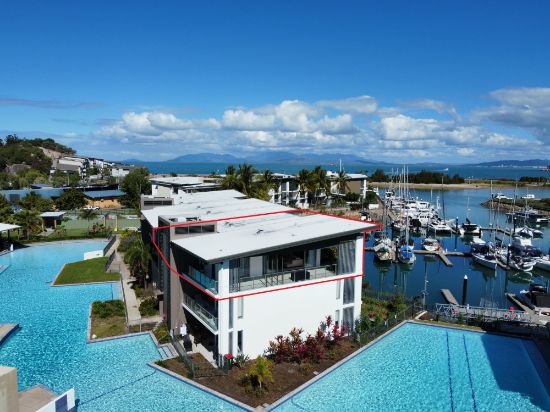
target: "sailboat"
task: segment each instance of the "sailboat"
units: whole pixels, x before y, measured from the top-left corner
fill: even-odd
[[[471,222],[469,218],[469,210],[470,212],[469,203],[469,197],[468,195],[467,206],[467,215],[465,221],[459,228],[459,232],[461,236],[481,236],[481,228],[480,226],[476,224]]]
[[[399,248],[398,259],[401,263],[408,264],[414,264],[416,257],[414,253],[414,249],[412,245],[409,244],[409,216],[407,213],[405,223],[405,236],[404,240]]]
[[[375,241],[374,251],[377,259],[381,262],[391,262],[392,255],[393,243],[391,239],[386,236],[387,226],[387,209],[388,205],[384,202],[384,209],[382,223],[382,230],[379,237]]]

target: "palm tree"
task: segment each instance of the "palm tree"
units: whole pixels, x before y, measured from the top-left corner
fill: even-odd
[[[296,178],[299,189],[301,199],[304,195],[305,195],[310,178],[310,171],[306,169],[303,169],[298,172]]]
[[[345,195],[346,191],[349,191],[348,178],[346,173],[342,170],[340,170],[337,175],[335,180],[338,192],[341,196]]]
[[[89,221],[92,219],[96,218],[98,215],[97,211],[93,209],[82,209],[79,214],[79,217],[83,219],[85,219]]]
[[[249,197],[254,197],[255,194],[257,194],[257,186],[255,180],[255,176],[257,171],[252,165],[245,163],[239,165],[237,172],[238,179],[240,188],[243,193],[244,194]]]
[[[270,190],[272,190],[276,193],[279,187],[279,183],[275,177],[275,176],[271,170],[267,169],[261,174],[259,181],[259,184],[262,185],[264,190],[269,193]]]
[[[42,230],[42,222],[40,217],[38,211],[34,210],[28,210],[24,209],[15,215],[15,221],[24,229],[26,239],[29,240],[31,234],[39,234]]]
[[[318,176],[319,184],[320,188],[324,191],[325,195],[325,203],[327,200],[331,195],[332,188],[331,187],[332,184],[330,179],[327,174],[326,170],[322,169],[319,175]]]
[[[137,237],[132,243],[128,250],[125,252],[124,261],[130,266],[130,270],[133,276],[137,279],[141,286],[145,286],[145,282],[148,272],[150,259],[151,259],[149,251],[145,246],[141,237]]]
[[[225,176],[221,179],[220,184],[222,188],[227,190],[232,189],[238,190],[239,188],[238,179],[236,171],[234,166],[230,165],[226,168],[225,172]]]

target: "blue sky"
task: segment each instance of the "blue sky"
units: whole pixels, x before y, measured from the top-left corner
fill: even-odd
[[[241,155],[259,151],[328,152],[356,153],[372,160],[474,162],[481,159],[545,157],[550,141],[550,3],[546,1],[380,1],[334,2],[325,1],[141,2],[114,2],[24,1],[1,4],[0,45],[0,131],[29,137],[50,136],[76,148],[80,153],[114,159],[136,158],[163,161],[182,154],[208,151]]]

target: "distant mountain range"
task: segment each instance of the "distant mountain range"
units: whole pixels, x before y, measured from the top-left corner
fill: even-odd
[[[528,160],[502,160],[489,162],[485,162],[476,164],[476,166],[499,167],[544,167],[550,164],[550,160],[546,159],[547,160],[541,159],[530,159]]]
[[[387,162],[367,160],[355,155],[345,154],[296,154],[288,152],[262,152],[244,157],[239,157],[229,154],[199,153],[195,154],[187,154],[165,161],[165,163],[188,163],[192,164],[201,163],[213,163],[236,164],[245,162],[250,163],[296,164],[332,164],[337,165],[340,160],[347,165],[376,165],[391,164]],[[147,163],[136,159],[128,159],[123,161],[126,163]]]
[[[210,164],[208,163],[227,164],[237,164],[245,162],[255,164],[261,163],[294,165],[299,164],[307,164],[332,165],[337,166],[340,160],[342,161],[345,166],[370,166],[399,165],[402,163],[393,163],[376,160],[370,160],[351,154],[297,154],[289,152],[260,152],[244,157],[239,157],[229,154],[204,153],[190,154],[180,156],[160,163]],[[501,160],[489,162],[462,164],[466,166],[495,167],[543,167],[550,164],[550,160],[538,159],[532,159],[528,160]],[[421,162],[417,163],[408,163],[418,166],[431,167],[445,167],[450,165],[448,164],[429,162]],[[149,163],[146,161],[135,159],[126,159],[121,162],[130,164],[141,163]]]

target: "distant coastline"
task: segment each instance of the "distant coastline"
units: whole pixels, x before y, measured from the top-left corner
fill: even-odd
[[[485,182],[478,182],[454,184],[437,184],[415,183],[409,183],[408,185],[411,189],[428,190],[432,189],[443,190],[487,189],[491,187],[490,181]],[[493,189],[511,189],[515,188],[515,183],[498,183],[494,182],[492,185]],[[546,189],[550,187],[549,185],[522,184],[518,187],[527,187],[531,189]],[[369,182],[369,185],[380,188],[389,188],[392,184],[388,182]],[[393,183],[394,187],[395,183]]]
[[[502,167],[488,166],[484,167],[474,166],[440,165],[409,165],[409,172],[414,173],[423,169],[451,175],[457,174],[467,179],[508,179],[515,180],[523,176],[542,177],[550,178],[550,172],[531,167]],[[218,163],[211,162],[197,163],[147,162],[134,162],[134,164],[146,167],[153,173],[160,174],[178,173],[183,174],[197,174],[224,173],[226,167],[231,164],[237,166],[239,162],[227,163],[222,162]],[[260,171],[268,169],[274,172],[291,174],[295,174],[301,169],[312,169],[318,165],[328,170],[337,171],[340,165],[329,162],[309,163],[291,163],[287,164],[275,162],[253,162],[254,167]],[[343,162],[343,166],[346,172],[353,173],[364,173],[371,174],[377,169],[381,169],[388,174],[392,171],[402,167],[404,165],[372,164],[359,165]]]

